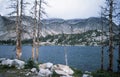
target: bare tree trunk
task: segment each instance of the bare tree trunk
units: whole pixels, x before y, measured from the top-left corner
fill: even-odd
[[[65,45],[64,44],[64,48],[65,58],[65,64],[68,65],[67,53],[67,49]]]
[[[64,53],[65,65],[68,65],[67,53],[67,49],[65,43],[65,38],[66,40],[63,30],[62,33],[64,40],[63,38],[64,43],[63,41],[64,49]]]
[[[20,59],[21,55],[22,55],[21,50],[21,35],[20,28],[20,24],[19,11],[19,0],[17,0],[17,5],[16,10],[17,8],[17,12],[16,21],[17,19],[16,26],[16,33],[17,37],[16,44],[16,55],[17,59]]]
[[[41,20],[41,7],[42,1],[40,0],[39,3],[39,18],[38,23],[39,21],[38,28],[37,37],[37,41],[36,54],[36,59],[38,62],[39,52],[39,47],[40,41],[39,40],[40,36],[40,32]]]
[[[36,50],[36,60],[38,63],[39,51],[39,45],[37,45]]]
[[[23,10],[23,0],[21,0],[20,5],[20,32],[22,35],[22,22]]]
[[[34,8],[35,6],[34,13],[34,21],[33,34],[33,39],[32,52],[32,58],[34,61],[35,55],[36,47],[35,49],[36,45],[36,33],[37,21],[37,0],[35,0]]]
[[[113,23],[112,25],[113,21],[112,19],[113,15],[113,0],[110,0],[109,14],[109,64],[108,71],[111,71],[112,73],[113,69],[113,29],[112,27]]]

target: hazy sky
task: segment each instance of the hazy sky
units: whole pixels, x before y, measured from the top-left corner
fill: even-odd
[[[51,7],[49,7],[45,10],[48,12],[48,16],[53,17],[63,18],[67,19],[72,18],[87,18],[93,16],[98,16],[99,14],[100,9],[100,5],[103,5],[104,4],[104,0],[48,0],[48,2]]]
[[[100,9],[100,5],[103,5],[104,4],[104,0],[46,0],[44,1],[48,1],[47,2],[49,6],[47,7],[45,7],[47,15],[48,15],[48,18],[61,18],[66,19],[79,18],[83,18],[94,17],[99,16]],[[10,0],[0,0],[0,14],[5,15],[9,14],[8,13],[8,10],[5,9],[8,5],[10,2],[7,2]],[[33,0],[26,0],[29,1],[35,1]],[[30,7],[29,5],[28,10]],[[28,13],[27,14],[28,16]]]

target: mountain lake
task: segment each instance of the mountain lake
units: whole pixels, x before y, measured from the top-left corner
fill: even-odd
[[[101,59],[101,47],[99,46],[41,46],[39,49],[39,61],[40,63],[51,62],[55,64],[65,64],[65,60],[64,57],[65,53],[64,52],[64,48],[65,48],[67,52],[68,64],[70,66],[74,68],[81,69],[79,70],[86,71],[94,71],[98,69],[100,69]],[[9,45],[0,45],[0,58],[15,58],[15,46]],[[32,51],[32,46],[30,45],[24,45],[22,48],[22,55],[21,59],[26,61],[30,58],[31,58],[32,53],[31,49]],[[104,50],[104,68],[107,69],[108,65],[108,48],[107,46]],[[117,69],[117,64],[118,52],[118,48],[117,46],[114,50],[114,71],[118,70]]]

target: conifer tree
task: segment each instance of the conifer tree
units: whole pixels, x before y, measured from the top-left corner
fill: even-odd
[[[114,53],[113,46],[113,21],[115,9],[115,1],[117,0],[106,0],[106,4],[105,2],[106,5],[104,9],[103,7],[104,11],[103,12],[106,18],[108,19],[109,23],[108,22],[109,26],[109,60],[108,71],[112,71],[111,72],[113,71],[113,51]]]
[[[104,41],[103,37],[104,33],[103,26],[104,20],[103,22],[104,18],[103,20],[103,15],[101,11],[101,30],[102,34],[101,37],[102,35],[101,40],[101,47],[102,45],[101,50],[101,70],[104,70],[104,42],[103,39]]]

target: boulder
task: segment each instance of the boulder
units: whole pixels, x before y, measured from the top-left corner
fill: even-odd
[[[0,58],[0,62],[2,62],[3,61],[7,59],[5,58]]]
[[[74,74],[74,72],[69,66],[58,64],[59,65],[55,65],[54,64],[53,69],[57,74],[65,76],[70,76]]]
[[[25,76],[29,76],[31,73],[32,72],[27,72],[29,73],[25,74]]]
[[[14,61],[13,66],[14,64],[16,68],[19,69],[23,69],[25,64],[25,62],[17,59],[14,59]]]
[[[32,68],[31,71],[31,72],[36,73],[37,73],[37,69],[36,68]]]
[[[53,63],[47,62],[49,63],[44,63],[46,64],[46,68],[50,69],[53,65]]]
[[[1,59],[1,65],[8,65],[9,67],[14,66],[19,69],[24,68],[25,62],[17,59],[12,60],[10,59],[1,58],[0,61]]]
[[[13,64],[13,60],[8,59],[6,60],[2,60],[1,65],[8,65],[10,68]]]
[[[40,63],[39,68],[46,69],[50,69],[53,65],[54,64],[49,62],[47,63],[41,64]]]
[[[53,73],[48,69],[43,69],[41,68],[38,74],[40,77],[43,76],[41,77],[46,77],[51,75]]]
[[[69,74],[61,70],[53,70],[57,73],[56,74],[64,76],[69,76]]]

